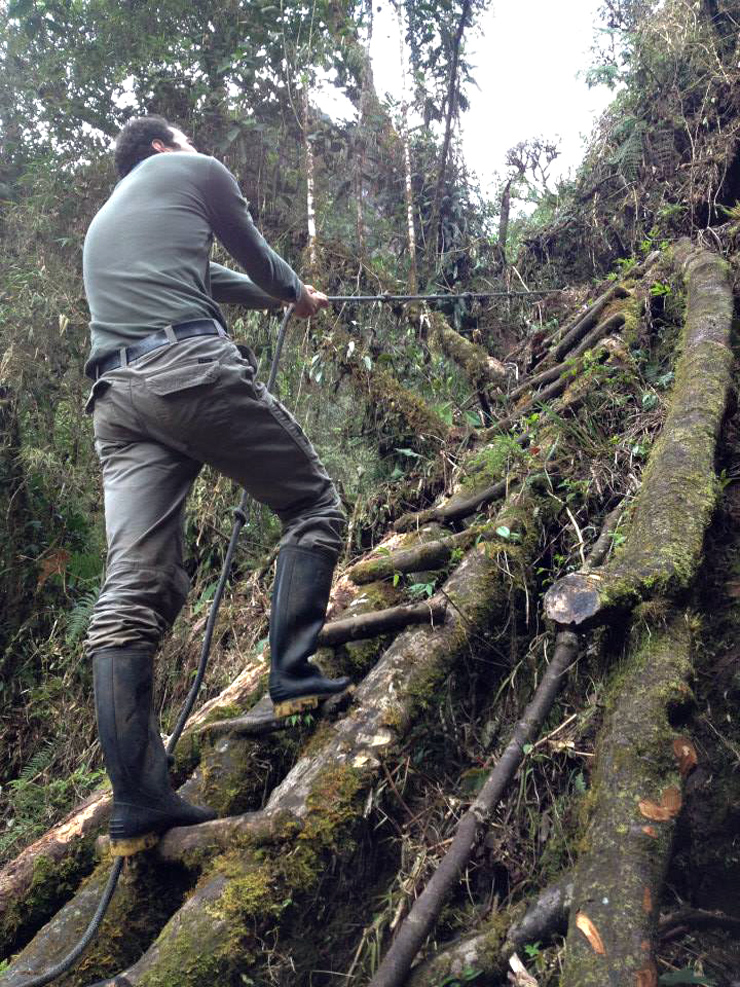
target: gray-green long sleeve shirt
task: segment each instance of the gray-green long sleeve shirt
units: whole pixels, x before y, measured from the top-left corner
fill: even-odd
[[[303,284],[293,269],[272,250],[256,228],[234,177],[220,162],[203,154],[158,153],[144,160],[117,184],[112,194],[94,218],[88,230],[83,251],[83,276],[91,318],[90,326],[92,347],[86,370],[107,353],[129,345],[165,326],[197,318],[213,318],[226,326],[219,302],[262,308],[299,300]],[[232,271],[208,260],[214,235],[248,274]]]

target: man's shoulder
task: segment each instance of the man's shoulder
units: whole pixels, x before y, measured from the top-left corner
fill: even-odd
[[[175,171],[190,173],[197,175],[207,175],[212,167],[217,163],[213,157],[199,152],[195,153],[162,153],[151,156],[143,161],[139,167],[142,174],[146,174],[147,170],[152,173],[156,170],[160,172]]]

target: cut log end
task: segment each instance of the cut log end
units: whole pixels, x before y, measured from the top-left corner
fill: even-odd
[[[546,593],[544,599],[544,611],[547,618],[562,626],[582,626],[587,624],[602,610],[603,604],[599,590],[600,576],[595,573],[571,573],[556,582]]]

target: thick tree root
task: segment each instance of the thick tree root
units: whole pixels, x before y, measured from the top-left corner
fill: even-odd
[[[661,889],[670,854],[675,821],[682,804],[681,782],[696,762],[691,743],[671,728],[670,716],[689,702],[691,695],[687,682],[691,673],[691,643],[687,615],[675,611],[664,628],[653,628],[633,650],[612,686],[611,708],[597,745],[597,764],[590,795],[591,820],[574,873],[574,885],[562,987],[649,987],[658,983],[652,952]]]
[[[648,462],[633,512],[627,540],[620,553],[599,573],[575,572],[556,582],[545,596],[545,614],[560,625],[585,626],[606,621],[617,610],[629,608],[648,595],[673,595],[689,586],[697,570],[705,531],[715,503],[714,462],[716,443],[729,392],[732,357],[729,341],[733,304],[726,262],[706,250],[692,250],[684,243],[675,251],[688,283],[688,305],[681,354],[676,367],[676,382],[667,420]]]

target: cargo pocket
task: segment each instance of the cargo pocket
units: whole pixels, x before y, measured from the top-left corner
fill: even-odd
[[[105,392],[112,386],[111,382],[100,377],[93,385],[90,391],[84,407],[85,414],[92,414],[96,400],[102,397]]]
[[[163,397],[213,383],[218,379],[221,373],[221,363],[212,362],[206,365],[200,363],[187,366],[173,368],[147,378],[146,383],[148,390],[159,397]]]

